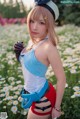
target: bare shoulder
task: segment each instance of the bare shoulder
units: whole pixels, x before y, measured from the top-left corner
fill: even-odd
[[[45,48],[46,48],[46,52],[48,56],[51,54],[58,54],[59,53],[56,45],[55,47],[51,42],[51,41],[48,40],[46,43]]]

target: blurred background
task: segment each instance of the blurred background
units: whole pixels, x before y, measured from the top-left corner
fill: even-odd
[[[0,24],[3,25],[9,23],[25,23],[26,21],[25,17],[26,18],[28,14],[28,13],[32,7],[33,5],[34,0],[0,0]],[[80,0],[52,0],[58,5],[60,12],[59,20],[57,21],[57,25],[61,26],[62,25],[71,23],[79,26],[80,24],[80,2],[79,2]]]

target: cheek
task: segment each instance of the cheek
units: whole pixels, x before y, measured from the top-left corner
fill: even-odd
[[[42,25],[42,26],[39,28],[45,32],[46,31],[46,27]]]
[[[33,25],[30,24],[29,29],[30,29],[30,33],[33,29]]]
[[[47,31],[48,31],[45,27],[41,29],[45,32],[43,33],[47,33]]]

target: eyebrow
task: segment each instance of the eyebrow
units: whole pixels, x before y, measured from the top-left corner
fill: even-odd
[[[44,22],[46,21],[43,20],[38,20]]]

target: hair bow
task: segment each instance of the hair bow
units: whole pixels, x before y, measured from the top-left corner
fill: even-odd
[[[46,4],[46,3],[50,1],[51,0],[35,0],[35,4],[38,5]]]

